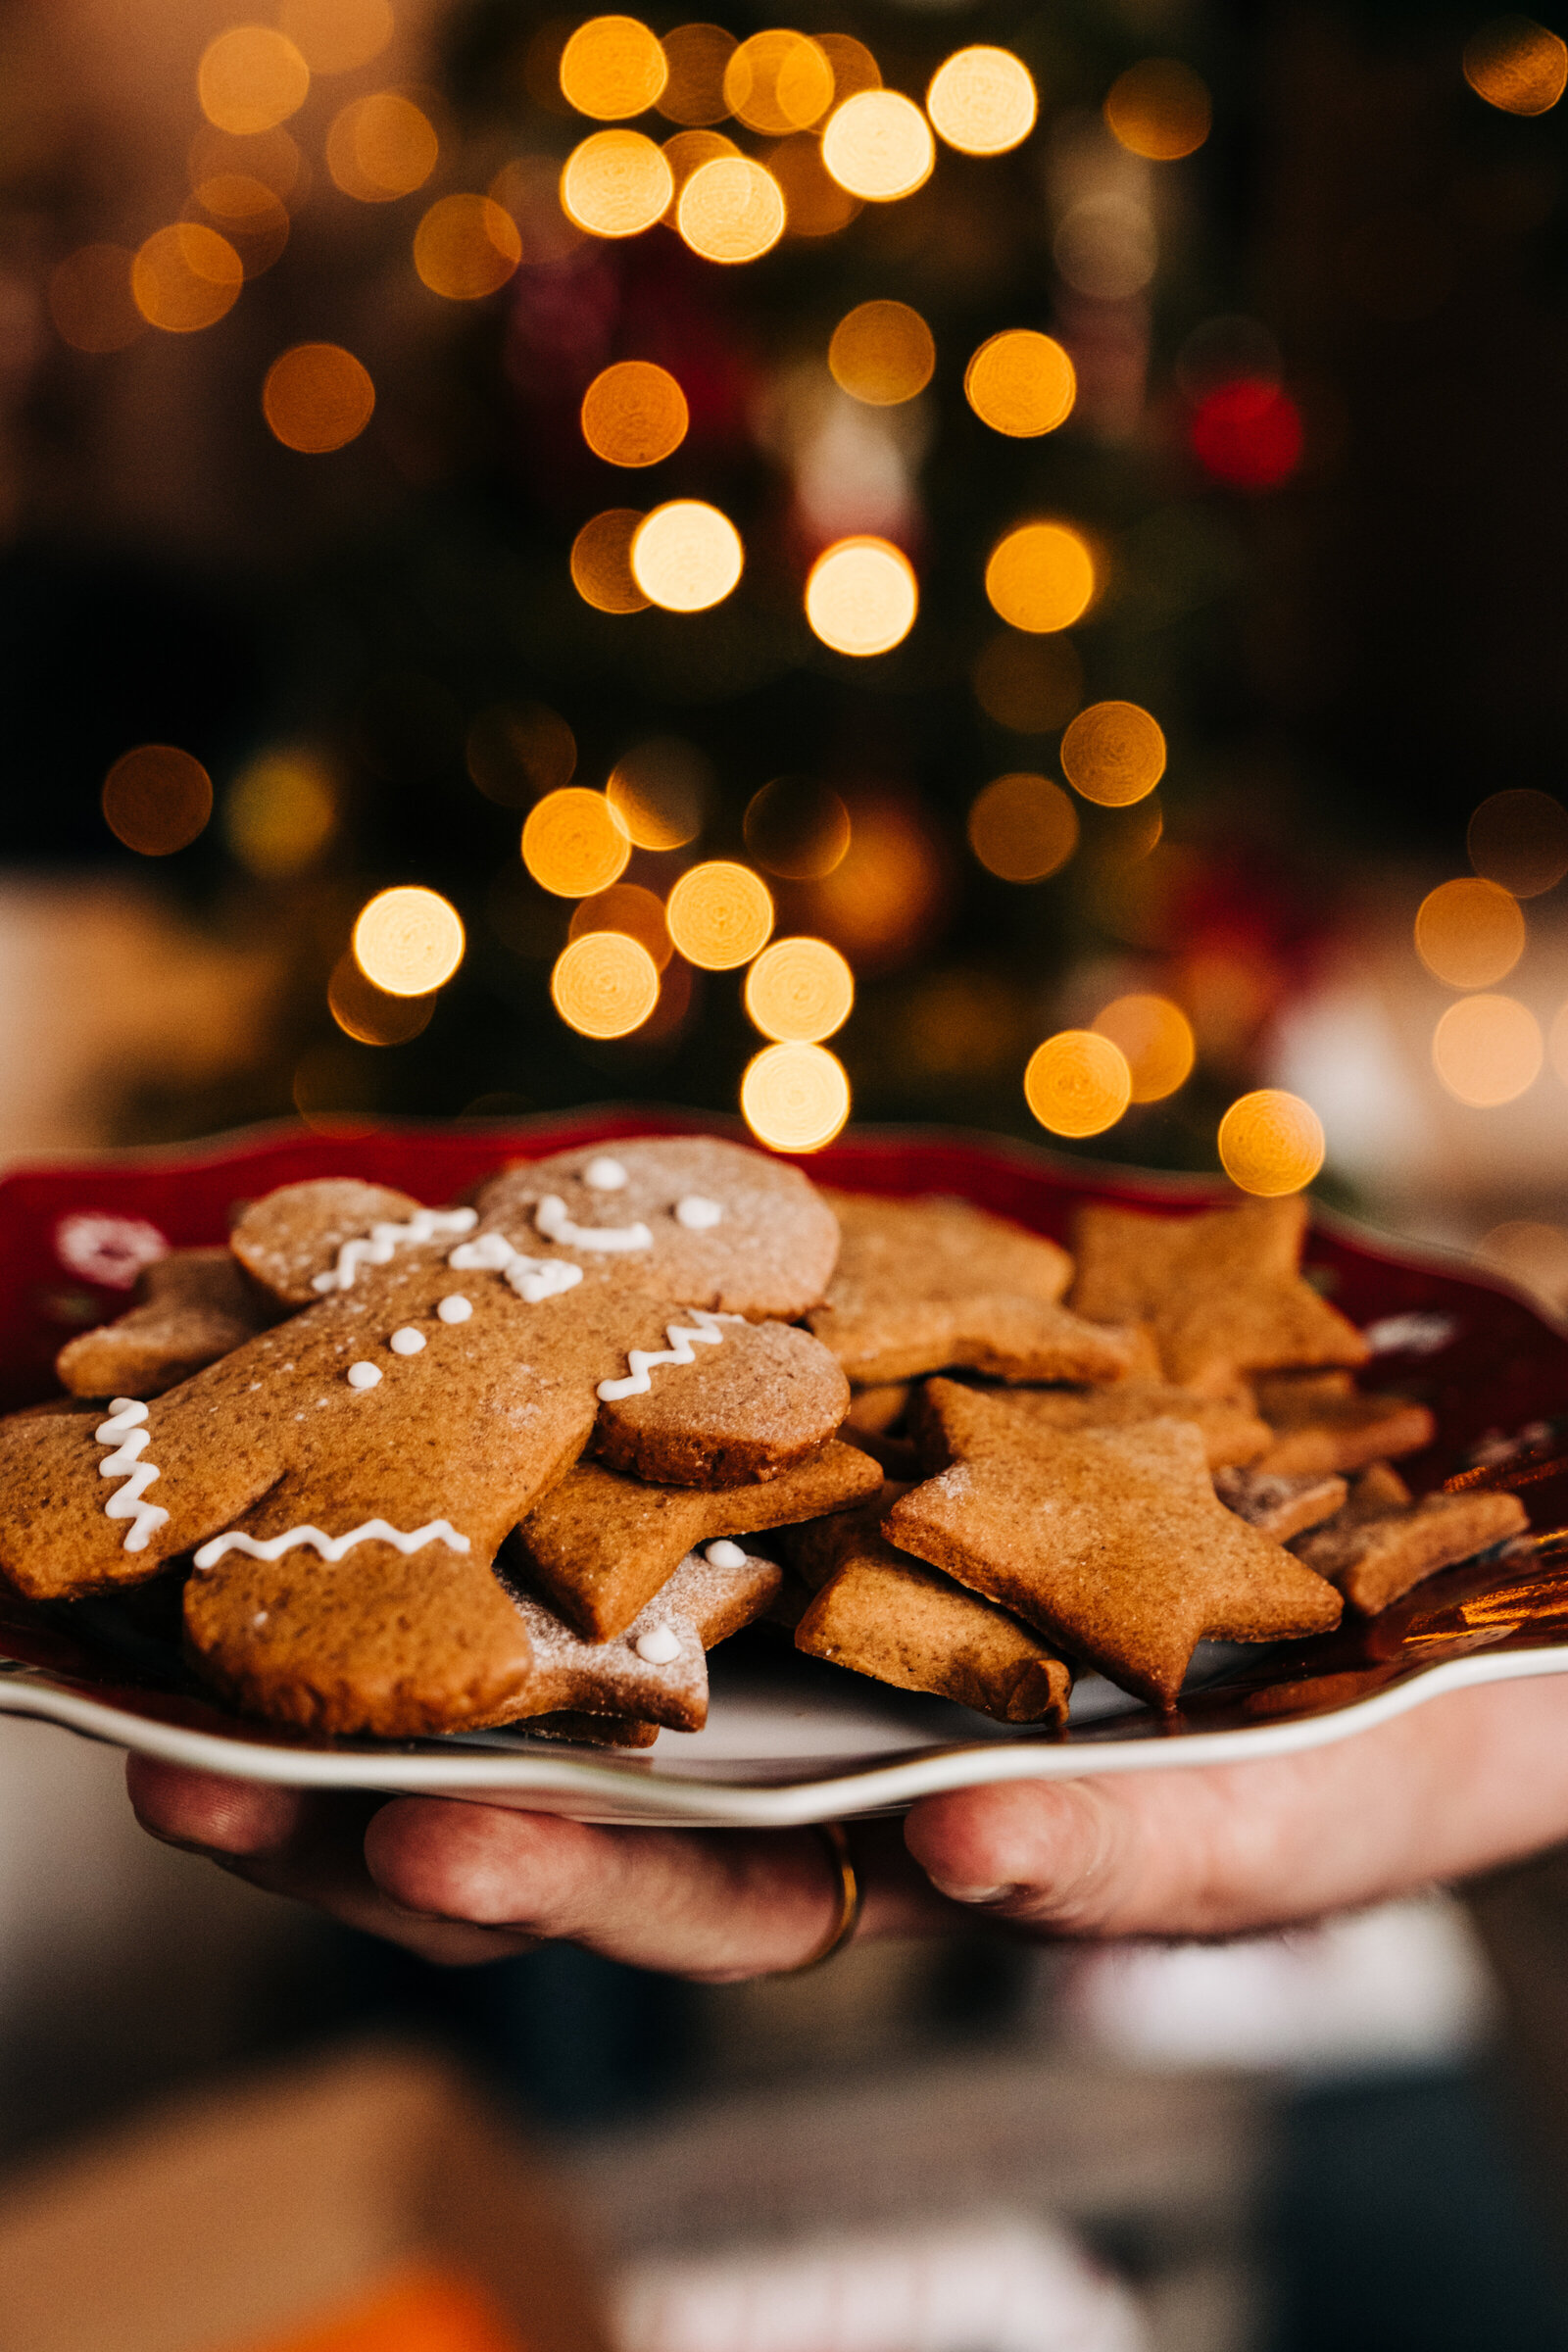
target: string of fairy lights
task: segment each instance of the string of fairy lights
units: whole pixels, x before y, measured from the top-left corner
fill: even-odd
[[[1037,128],[1039,92],[1025,61],[994,44],[966,44],[941,60],[919,100],[885,86],[876,57],[851,34],[769,29],[740,40],[716,24],[685,24],[661,36],[636,18],[609,14],[578,24],[560,43],[554,71],[564,105],[588,123],[544,195],[558,228],[541,230],[542,158],[517,158],[479,189],[438,195],[420,214],[409,248],[416,276],[438,298],[475,303],[500,291],[543,235],[620,241],[666,229],[706,263],[744,269],[790,237],[836,237],[868,206],[897,206],[927,184],[945,148],[980,160],[1010,154]],[[654,745],[622,758],[601,789],[547,777],[520,830],[520,861],[536,886],[574,908],[549,982],[556,1014],[581,1037],[612,1042],[644,1029],[683,970],[740,974],[745,1010],[761,1043],[742,1074],[739,1105],[759,1140],[780,1151],[819,1150],[850,1116],[851,1081],[830,1046],[855,1009],[853,967],[827,939],[775,935],[775,899],[757,864],[716,857],[686,865],[662,893],[624,878],[636,852],[684,853],[702,830],[691,779]],[[200,56],[188,207],[132,249],[94,243],[67,256],[50,279],[49,304],[63,339],[85,353],[120,351],[147,328],[185,335],[215,325],[284,251],[309,166],[287,128],[316,81],[368,66],[394,36],[388,0],[280,0],[277,24],[230,25]],[[1461,994],[1436,1024],[1433,1063],[1450,1093],[1475,1106],[1511,1100],[1536,1078],[1547,1051],[1533,1013],[1493,990],[1525,949],[1521,900],[1568,872],[1568,815],[1544,794],[1505,792],[1483,805],[1471,828],[1472,877],[1444,884],[1421,905],[1414,941],[1425,967]],[[1154,714],[1126,700],[1078,706],[1068,692],[1058,758],[1064,781],[1014,771],[988,782],[968,809],[967,842],[979,865],[1004,882],[1031,885],[1060,870],[1079,843],[1078,802],[1155,811],[1168,745]],[[715,504],[688,497],[602,509],[576,530],[567,566],[575,595],[607,614],[709,612],[737,590],[749,560],[741,529]],[[1034,1049],[1022,1075],[1028,1108],[1050,1133],[1087,1139],[1184,1086],[1198,1057],[1192,1021],[1168,997],[1133,992]],[[362,909],[327,989],[332,1015],[346,1035],[382,1046],[416,1036],[466,955],[463,919],[439,892],[414,884],[378,892]],[[1102,558],[1071,517],[1026,513],[999,530],[976,585],[1007,631],[976,693],[1006,705],[1011,642],[1063,639],[1102,593]],[[916,566],[894,538],[859,532],[816,548],[798,586],[806,625],[834,654],[871,662],[904,644],[920,614]],[[321,148],[330,180],[356,203],[388,204],[416,195],[436,172],[442,141],[417,96],[394,87],[357,95],[333,113]],[[318,340],[279,352],[257,387],[262,416],[280,444],[315,457],[347,447],[370,422],[377,393],[368,368],[343,345]],[[1017,324],[990,335],[966,358],[963,394],[979,421],[1003,438],[1033,441],[1064,424],[1078,400],[1073,359],[1052,334]],[[634,473],[669,459],[691,428],[687,393],[667,367],[634,356],[601,369],[580,402],[580,434],[599,461]],[[916,401],[939,363],[932,328],[906,302],[872,298],[838,319],[821,357],[842,395],[874,410]],[[104,785],[104,815],[122,842],[163,856],[194,839],[213,813],[213,785],[198,761],[172,746],[141,746],[117,762]],[[1231,1104],[1217,1131],[1220,1161],[1245,1190],[1284,1194],[1311,1182],[1325,1158],[1322,1124],[1299,1097],[1263,1088]],[[1153,58],[1121,74],[1103,100],[1104,122],[1123,149],[1156,165],[1192,154],[1211,127],[1208,91],[1185,64]],[[336,821],[328,790],[305,770],[239,778],[224,808],[230,844],[255,872],[287,873],[295,842],[320,843]],[[1516,115],[1544,113],[1568,87],[1568,46],[1544,28],[1513,18],[1478,32],[1465,51],[1464,74],[1479,97]],[[766,836],[768,786],[747,811],[747,847]],[[1568,1006],[1548,1050],[1568,1079]],[[838,859],[850,847],[849,812],[839,810]],[[656,113],[677,127],[661,139],[645,126]]]

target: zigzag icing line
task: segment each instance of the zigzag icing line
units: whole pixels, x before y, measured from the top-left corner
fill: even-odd
[[[463,1244],[449,1254],[447,1263],[457,1271],[489,1271],[501,1273],[517,1295],[529,1303],[537,1303],[574,1288],[583,1279],[583,1268],[568,1260],[540,1260],[521,1253],[499,1231],[491,1230],[480,1235],[472,1242]]]
[[[111,1400],[111,1414],[94,1432],[96,1443],[116,1445],[116,1450],[100,1463],[100,1476],[125,1481],[105,1504],[106,1515],[115,1519],[130,1518],[133,1522],[122,1548],[132,1553],[146,1549],[151,1534],[169,1520],[169,1510],[142,1500],[148,1487],[161,1476],[157,1466],[137,1459],[151,1441],[151,1432],[141,1426],[148,1420],[147,1403],[119,1396]]]
[[[477,1211],[470,1206],[449,1211],[420,1210],[406,1223],[380,1222],[372,1224],[368,1238],[353,1238],[340,1247],[335,1265],[313,1278],[313,1289],[323,1295],[352,1287],[361,1263],[383,1265],[390,1261],[397,1246],[427,1242],[447,1234],[468,1233],[477,1221]]]
[[[436,1540],[465,1555],[470,1550],[469,1539],[456,1531],[446,1519],[438,1519],[409,1533],[401,1533],[380,1517],[367,1522],[336,1539],[310,1525],[296,1527],[272,1539],[258,1540],[241,1531],[227,1531],[204,1544],[193,1557],[197,1570],[211,1569],[230,1550],[239,1550],[256,1559],[272,1562],[294,1547],[314,1547],[324,1560],[337,1562],[362,1542],[376,1541],[390,1544],[407,1557]]]
[[[634,1348],[628,1351],[629,1375],[623,1379],[602,1381],[596,1392],[602,1401],[613,1401],[651,1390],[650,1372],[662,1364],[685,1365],[695,1362],[694,1344],[716,1345],[725,1337],[719,1325],[746,1321],[744,1316],[692,1309],[693,1327],[667,1325],[666,1336],[672,1345],[665,1350],[651,1351]]]

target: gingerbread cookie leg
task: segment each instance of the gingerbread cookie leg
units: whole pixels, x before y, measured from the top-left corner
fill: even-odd
[[[1374,1464],[1353,1481],[1347,1503],[1316,1532],[1300,1537],[1293,1546],[1305,1563],[1337,1585],[1352,1607],[1369,1616],[1379,1613],[1428,1576],[1525,1531],[1529,1522],[1517,1495],[1485,1493],[1432,1494],[1413,1502],[1403,1481],[1386,1464]]]

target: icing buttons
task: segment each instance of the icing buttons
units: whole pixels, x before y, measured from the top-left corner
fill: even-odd
[[[501,1273],[514,1292],[528,1303],[537,1303],[567,1291],[582,1281],[582,1268],[568,1260],[538,1260],[518,1251],[503,1234],[493,1230],[480,1234],[475,1241],[460,1245],[450,1255],[447,1262],[456,1271],[489,1271]]]
[[[650,1371],[663,1364],[686,1365],[696,1361],[692,1344],[716,1345],[724,1339],[720,1324],[745,1321],[741,1315],[712,1313],[707,1310],[692,1309],[693,1327],[666,1325],[666,1336],[672,1345],[665,1350],[646,1350],[635,1348],[628,1351],[629,1375],[623,1379],[601,1381],[596,1392],[601,1400],[609,1402],[648,1392],[651,1387]]]
[[[354,1238],[341,1246],[334,1266],[313,1278],[313,1289],[323,1295],[352,1288],[360,1264],[383,1265],[391,1261],[397,1246],[426,1243],[440,1236],[470,1232],[477,1221],[477,1211],[469,1206],[451,1211],[420,1210],[406,1223],[380,1222],[372,1224],[368,1238]]]
[[[470,1551],[469,1540],[456,1531],[446,1519],[439,1519],[405,1534],[378,1517],[365,1523],[341,1537],[332,1538],[311,1525],[297,1526],[274,1538],[258,1541],[242,1531],[227,1531],[203,1545],[193,1556],[197,1570],[211,1570],[229,1550],[238,1550],[257,1560],[274,1562],[290,1549],[307,1546],[315,1548],[324,1561],[337,1562],[363,1541],[386,1542],[407,1556],[437,1540],[463,1554]]]
[[[471,1301],[461,1294],[453,1294],[446,1297],[440,1301],[436,1311],[440,1321],[450,1326],[465,1323],[471,1317],[473,1311]]]
[[[708,1544],[703,1555],[709,1563],[720,1569],[737,1569],[746,1565],[747,1555],[742,1547],[731,1540],[721,1539]]]
[[[622,1190],[628,1182],[627,1171],[620,1162],[610,1156],[598,1156],[591,1160],[584,1169],[582,1181],[592,1190],[607,1192]]]
[[[161,1476],[157,1466],[138,1459],[151,1441],[151,1433],[142,1426],[148,1419],[148,1405],[140,1400],[119,1397],[111,1399],[111,1414],[94,1432],[97,1443],[114,1445],[116,1449],[99,1464],[101,1476],[125,1482],[105,1503],[105,1514],[114,1519],[131,1518],[132,1524],[122,1545],[123,1550],[136,1553],[146,1548],[151,1534],[169,1520],[169,1510],[142,1500],[147,1488]]]
[[[638,1637],[635,1645],[637,1655],[649,1664],[660,1665],[671,1663],[681,1654],[680,1639],[669,1624],[661,1624]]]
[[[412,1356],[421,1351],[427,1344],[424,1335],[412,1326],[405,1326],[392,1333],[388,1344],[392,1351],[401,1356]]]
[[[349,1385],[357,1390],[368,1391],[379,1383],[382,1377],[379,1367],[368,1361],[362,1360],[353,1364],[348,1368],[346,1376]]]
[[[569,1218],[564,1201],[560,1196],[550,1195],[540,1200],[535,1210],[535,1226],[548,1239],[562,1246],[581,1248],[600,1252],[623,1252],[653,1249],[653,1240],[649,1228],[640,1221],[624,1227],[580,1227]]]
[[[674,1213],[677,1222],[686,1230],[699,1232],[711,1229],[722,1221],[724,1212],[720,1203],[702,1196],[692,1195],[684,1198],[677,1203]]]

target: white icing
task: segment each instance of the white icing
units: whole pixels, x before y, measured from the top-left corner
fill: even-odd
[[[747,1555],[743,1547],[730,1540],[722,1539],[707,1544],[704,1555],[709,1563],[720,1569],[737,1569],[746,1565]]]
[[[341,1246],[334,1267],[313,1277],[313,1288],[322,1295],[351,1288],[361,1263],[383,1265],[389,1262],[399,1245],[426,1243],[443,1235],[468,1233],[477,1221],[477,1211],[470,1206],[449,1211],[420,1209],[407,1223],[379,1222],[372,1224],[368,1237],[352,1239]]]
[[[161,1476],[157,1467],[138,1458],[151,1441],[151,1433],[141,1425],[149,1419],[147,1403],[119,1396],[111,1400],[111,1414],[95,1431],[95,1441],[117,1448],[100,1463],[100,1476],[124,1481],[104,1506],[107,1517],[133,1520],[122,1548],[137,1553],[146,1547],[152,1532],[169,1521],[169,1510],[142,1500],[148,1487]]]
[[[388,1344],[392,1351],[401,1356],[411,1356],[421,1351],[426,1345],[425,1336],[413,1326],[405,1326],[392,1333]]]
[[[720,1324],[742,1322],[746,1318],[732,1314],[718,1314],[693,1308],[693,1326],[667,1325],[665,1334],[671,1344],[669,1349],[653,1351],[634,1348],[628,1351],[629,1375],[623,1379],[602,1381],[596,1391],[602,1401],[613,1401],[650,1391],[650,1370],[663,1364],[684,1365],[694,1362],[693,1344],[717,1345],[724,1339]]]
[[[311,1525],[295,1527],[271,1539],[258,1540],[241,1531],[228,1531],[208,1542],[193,1556],[197,1570],[212,1569],[229,1550],[239,1550],[256,1559],[272,1563],[292,1548],[313,1546],[326,1562],[339,1562],[349,1550],[366,1540],[389,1544],[407,1557],[436,1540],[462,1553],[469,1552],[469,1540],[456,1531],[446,1519],[437,1519],[405,1535],[381,1518],[366,1522],[342,1537],[332,1538]]]
[[[582,1248],[601,1252],[617,1252],[648,1250],[653,1247],[652,1236],[646,1224],[639,1222],[623,1227],[580,1227],[569,1218],[563,1198],[551,1195],[542,1199],[535,1208],[535,1225],[546,1238],[563,1246]]]
[[[706,1197],[691,1194],[677,1203],[674,1212],[676,1220],[683,1228],[692,1231],[710,1230],[722,1221],[724,1212],[721,1204]]]
[[[628,1173],[621,1163],[610,1156],[598,1156],[591,1160],[584,1170],[582,1180],[592,1190],[609,1192],[622,1189],[628,1182]]]
[[[443,1298],[437,1308],[438,1317],[445,1325],[456,1325],[466,1322],[471,1316],[473,1309],[470,1301],[462,1294],[452,1294]]]
[[[673,1627],[666,1623],[658,1625],[637,1638],[635,1646],[638,1656],[649,1664],[662,1665],[673,1662],[681,1653],[682,1643]]]
[[[518,1251],[499,1231],[491,1230],[451,1251],[447,1263],[456,1271],[489,1271],[501,1273],[518,1296],[528,1303],[537,1303],[574,1288],[582,1279],[582,1268],[567,1260],[538,1260]]]
[[[372,1363],[361,1359],[348,1368],[346,1377],[349,1385],[357,1390],[369,1390],[379,1383],[382,1377],[380,1369]]]

